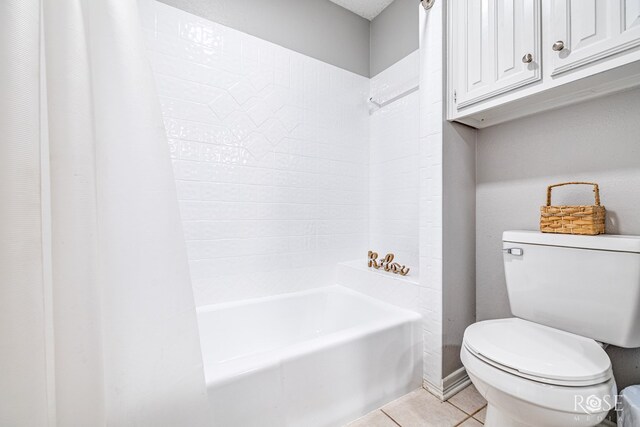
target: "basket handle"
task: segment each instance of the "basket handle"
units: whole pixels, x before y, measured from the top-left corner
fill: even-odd
[[[561,186],[578,184],[591,185],[594,187],[593,190],[595,194],[595,205],[600,207],[600,200],[599,187],[597,183],[585,182],[564,182],[566,183],[561,183],[548,186],[547,191],[547,206],[551,206],[551,194],[552,188]]]

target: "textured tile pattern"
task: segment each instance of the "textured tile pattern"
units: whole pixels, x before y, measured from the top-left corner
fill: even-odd
[[[442,222],[443,170],[442,166],[443,146],[443,107],[442,103],[443,59],[442,53],[443,35],[443,2],[436,2],[428,12],[417,4],[420,16],[419,36],[420,48],[420,138],[419,147],[420,187],[420,282],[425,287],[421,297],[422,311],[424,318],[424,381],[433,387],[440,388],[442,379],[442,298],[442,256],[443,248],[442,244],[443,226]]]
[[[142,14],[173,162],[197,305],[255,297],[304,289],[331,283],[336,262],[366,255],[368,226],[368,143],[369,121],[366,99],[369,89],[368,79],[154,1],[144,0]]]
[[[421,289],[419,284],[415,277],[409,276],[402,277],[397,275],[377,270],[373,270],[367,266],[366,260],[361,260],[339,263],[336,270],[336,284],[344,286],[388,303],[416,312],[420,312],[419,298]]]
[[[411,268],[410,276],[418,277],[419,269],[418,253],[419,221],[419,97],[418,92],[414,92],[380,109],[372,108],[370,131],[370,172],[369,176],[370,204],[369,210],[370,220],[370,247],[379,251],[395,253],[397,261]],[[371,97],[380,103],[390,99],[418,85],[419,63],[419,51],[416,51],[371,79]]]
[[[438,62],[429,63],[427,89],[408,96],[369,116],[366,98],[388,99],[416,84],[420,61],[427,62],[417,51],[371,80],[367,79],[151,0],[142,0],[142,16],[172,156],[197,305],[201,305],[294,291],[333,283],[336,262],[360,258],[370,246],[396,252],[399,261],[411,265],[415,279],[419,270],[428,272],[426,277],[419,276],[419,287],[406,290],[419,293],[418,306],[424,316],[425,378],[438,384],[441,370],[441,214],[441,148],[442,136],[438,79],[442,77]],[[438,20],[428,26],[428,56],[437,58]],[[436,4],[430,16],[441,12]]]

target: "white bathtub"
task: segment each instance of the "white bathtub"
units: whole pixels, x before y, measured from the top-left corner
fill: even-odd
[[[197,309],[209,399],[217,427],[288,426],[297,427],[340,426],[420,386],[422,375],[422,345],[420,316],[416,313],[401,309],[339,286],[332,286],[315,290],[234,303],[207,306]]]

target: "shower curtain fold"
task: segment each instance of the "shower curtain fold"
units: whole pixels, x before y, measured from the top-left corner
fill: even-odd
[[[0,3],[0,55],[7,65],[0,67],[0,130],[6,139],[0,146],[0,309],[0,425],[200,426],[210,424],[192,291],[169,154],[152,77],[146,61],[136,2],[116,0],[5,0]]]

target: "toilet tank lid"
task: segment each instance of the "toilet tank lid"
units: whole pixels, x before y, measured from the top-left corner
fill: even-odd
[[[640,236],[624,235],[601,235],[591,236],[562,234],[544,233],[537,231],[505,231],[503,234],[503,242],[529,244],[587,249],[640,253]]]

